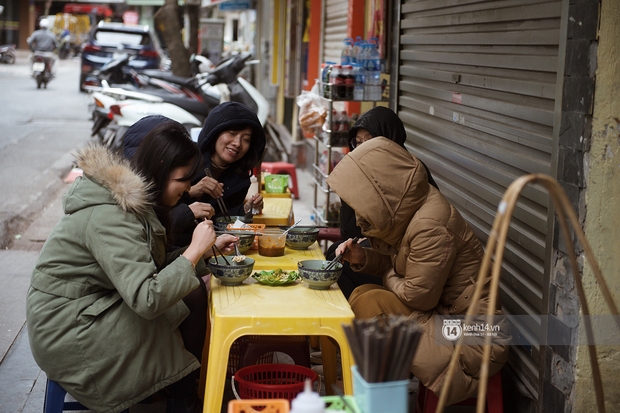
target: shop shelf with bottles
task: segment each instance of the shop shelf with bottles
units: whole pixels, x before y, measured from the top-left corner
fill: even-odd
[[[347,116],[344,120],[340,117],[346,116],[346,112],[333,109],[335,104],[349,102],[355,102],[355,99],[345,99],[353,94],[338,88],[352,88],[352,85],[319,82],[319,89],[327,104],[327,119],[324,127],[315,134],[315,161],[313,165],[314,197],[313,211],[318,225],[339,226],[339,210],[340,200],[328,187],[326,179],[348,149],[350,121]],[[369,100],[365,99],[357,101],[373,103],[373,107],[379,102],[388,100],[382,97],[377,100]],[[382,95],[387,95],[382,85]]]

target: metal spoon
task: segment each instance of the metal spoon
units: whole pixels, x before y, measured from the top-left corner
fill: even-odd
[[[246,256],[241,254],[240,253],[237,242],[235,242],[234,245],[235,251],[235,255],[232,259],[233,263],[238,264],[242,263],[246,258]]]
[[[303,219],[299,219],[298,221],[294,223],[294,224],[284,231],[283,235],[285,235],[292,229],[299,224],[302,220]]]

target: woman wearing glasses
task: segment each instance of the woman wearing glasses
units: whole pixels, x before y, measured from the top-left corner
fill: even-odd
[[[384,137],[395,142],[403,148],[407,137],[403,123],[395,112],[385,107],[378,106],[361,115],[349,131],[349,147],[353,150],[374,137]],[[340,220],[340,229],[342,241],[338,241],[331,245],[327,253],[327,259],[334,259],[336,248],[345,240],[356,237],[363,238],[362,233],[355,220],[355,212],[345,201],[341,199]],[[347,299],[356,287],[365,284],[373,284],[382,285],[382,279],[378,276],[353,271],[350,267],[349,263],[345,261],[342,274],[337,283]],[[428,178],[428,183],[438,188],[428,168],[422,163],[426,170]],[[361,246],[369,246],[364,240]]]

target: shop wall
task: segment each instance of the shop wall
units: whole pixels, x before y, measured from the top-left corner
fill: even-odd
[[[584,202],[585,214],[585,233],[608,286],[617,306],[620,302],[620,237],[616,234],[620,224],[620,129],[620,108],[618,97],[620,90],[620,50],[617,43],[620,38],[620,2],[613,0],[603,0],[599,2],[575,2],[571,5],[576,21],[576,28],[584,27],[578,23],[588,14],[597,14],[600,6],[600,26],[594,38],[581,39],[582,48],[587,49],[584,59],[597,62],[595,66],[584,65],[596,70],[595,79],[590,148],[583,158],[586,187]],[[594,333],[610,333],[616,338],[608,345],[597,346],[607,411],[612,413],[620,410],[620,335],[617,326],[607,315]],[[573,412],[585,413],[596,412],[587,345],[580,345],[576,350],[576,370]],[[584,263],[584,280],[591,313],[596,314],[611,314],[593,277],[592,263]],[[579,341],[585,343],[584,330],[580,330]]]

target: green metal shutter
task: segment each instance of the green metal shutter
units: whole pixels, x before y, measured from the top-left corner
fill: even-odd
[[[560,37],[561,1],[521,0],[492,1],[410,0],[401,2],[398,33],[399,51],[396,109],[407,129],[409,149],[428,165],[443,194],[456,206],[485,245],[500,201],[506,189],[516,178],[529,173],[542,173],[555,176],[553,157],[553,135]],[[539,392],[539,374],[541,367],[542,315],[547,313],[546,295],[551,252],[549,214],[549,196],[543,188],[534,186],[526,188],[515,211],[504,256],[501,295],[504,312],[517,316],[519,335],[532,345],[513,346],[509,364],[536,399]]]

